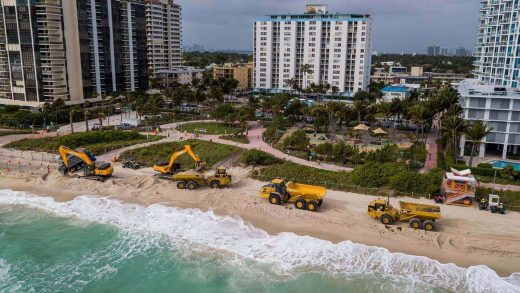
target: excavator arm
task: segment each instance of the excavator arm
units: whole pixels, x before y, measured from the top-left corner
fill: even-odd
[[[90,158],[89,156],[82,152],[78,152],[70,149],[64,146],[60,146],[59,149],[59,153],[62,159],[65,166],[69,167],[68,155],[71,155],[79,158],[84,161],[85,165],[93,165],[94,163]]]
[[[181,156],[186,153],[197,163],[197,166],[201,165],[202,161],[201,160],[196,153],[193,152],[190,145],[184,145],[183,149],[180,150],[175,152],[171,155],[170,159],[167,164],[163,165],[156,164],[154,167],[154,170],[162,173],[163,174],[167,174],[171,172],[177,159]]]

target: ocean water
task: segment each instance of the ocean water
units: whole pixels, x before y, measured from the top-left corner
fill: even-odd
[[[67,203],[59,203],[50,198],[0,189],[0,292],[321,292],[520,292],[520,273],[503,279],[486,266],[477,266],[466,269],[450,264],[441,264],[428,258],[389,252],[385,249],[357,244],[347,241],[337,244],[314,238],[285,233],[272,236],[261,230],[246,224],[239,218],[217,216],[212,213],[193,209],[180,209],[157,205],[146,207],[121,203],[115,200],[84,196]]]

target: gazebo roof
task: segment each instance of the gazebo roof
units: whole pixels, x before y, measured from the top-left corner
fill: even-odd
[[[365,131],[369,130],[369,127],[363,124],[359,124],[358,126],[354,127],[354,130],[361,131]]]
[[[378,128],[372,132],[375,134],[378,134],[383,135],[388,133],[386,132],[382,129],[380,128]]]

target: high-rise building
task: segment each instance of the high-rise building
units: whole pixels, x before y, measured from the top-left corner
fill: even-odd
[[[463,116],[468,122],[481,121],[485,122],[493,130],[484,140],[477,154],[482,157],[488,154],[500,156],[505,160],[509,156],[517,157],[520,153],[520,97],[519,90],[520,53],[518,22],[520,12],[518,0],[482,0],[481,3],[479,32],[475,55],[477,59],[475,63],[475,74],[477,78],[460,82],[459,86],[460,102],[463,109]],[[464,135],[461,139],[461,155],[464,155],[464,149],[469,146],[468,140]]]
[[[328,84],[337,89],[340,95],[352,95],[361,90],[366,90],[369,84],[371,60],[371,26],[372,20],[369,14],[349,14],[329,13],[326,5],[307,5],[306,12],[301,14],[289,14],[271,15],[256,20],[254,24],[254,88],[258,91],[290,91],[293,87],[306,88],[312,84]]]
[[[432,45],[434,46],[429,46],[427,49],[427,55],[430,56],[439,56],[441,54],[441,50],[440,46]]]
[[[172,0],[147,0],[146,9],[146,23],[148,34],[148,57],[150,74],[155,75],[160,70],[171,70],[180,66],[182,57],[181,49],[182,43],[181,39],[182,33],[181,22],[182,24],[181,10],[181,6],[177,4]]]
[[[482,0],[481,3],[479,32],[475,55],[477,59],[475,63],[476,68],[474,73],[480,81],[515,88],[519,88],[520,56],[520,45],[518,41],[520,34],[518,30],[519,24],[519,17],[520,11],[518,1],[506,0]]]
[[[455,56],[461,57],[470,56],[470,52],[463,47],[458,47],[460,48],[457,48],[455,52]]]
[[[61,17],[61,0],[52,0],[40,2],[28,1],[2,0],[0,7],[2,15],[0,22],[0,95],[19,102],[38,102],[57,98],[68,99],[68,93],[65,54],[65,46],[63,36],[63,25]]]
[[[159,68],[170,68],[180,65],[181,51],[181,7],[170,0],[56,0],[35,1],[19,0],[0,0],[0,11],[3,15],[0,19],[0,103],[39,106],[46,102],[60,98],[69,103],[80,103],[87,99],[94,99],[100,94],[106,95],[115,92],[147,90],[150,73]]]

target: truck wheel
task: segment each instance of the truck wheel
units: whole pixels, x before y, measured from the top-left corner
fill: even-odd
[[[323,199],[320,199],[318,202],[318,206],[321,206],[323,202]]]
[[[388,214],[385,214],[380,217],[381,224],[382,223],[386,225],[391,225],[394,221],[393,217],[392,216]]]
[[[296,200],[294,204],[297,209],[305,210],[307,205],[306,201],[303,199],[300,199]]]
[[[309,211],[316,212],[318,210],[319,204],[319,203],[314,200],[312,200],[307,204],[307,208]]]
[[[427,220],[423,222],[423,226],[422,226],[424,230],[429,231],[430,231],[434,230],[435,226],[433,221]]]
[[[414,229],[420,229],[422,227],[422,223],[420,219],[416,218],[412,218],[409,222],[409,226]]]
[[[280,205],[281,203],[281,199],[279,195],[274,193],[269,196],[269,202],[272,204],[276,205]]]
[[[197,188],[197,184],[193,181],[191,181],[187,183],[187,187],[189,190],[193,190]]]
[[[221,188],[220,187],[220,182],[216,180],[212,181],[211,180],[210,187],[210,188],[215,189]]]
[[[186,183],[183,181],[179,181],[177,184],[177,188],[180,189],[185,189],[186,187]]]

